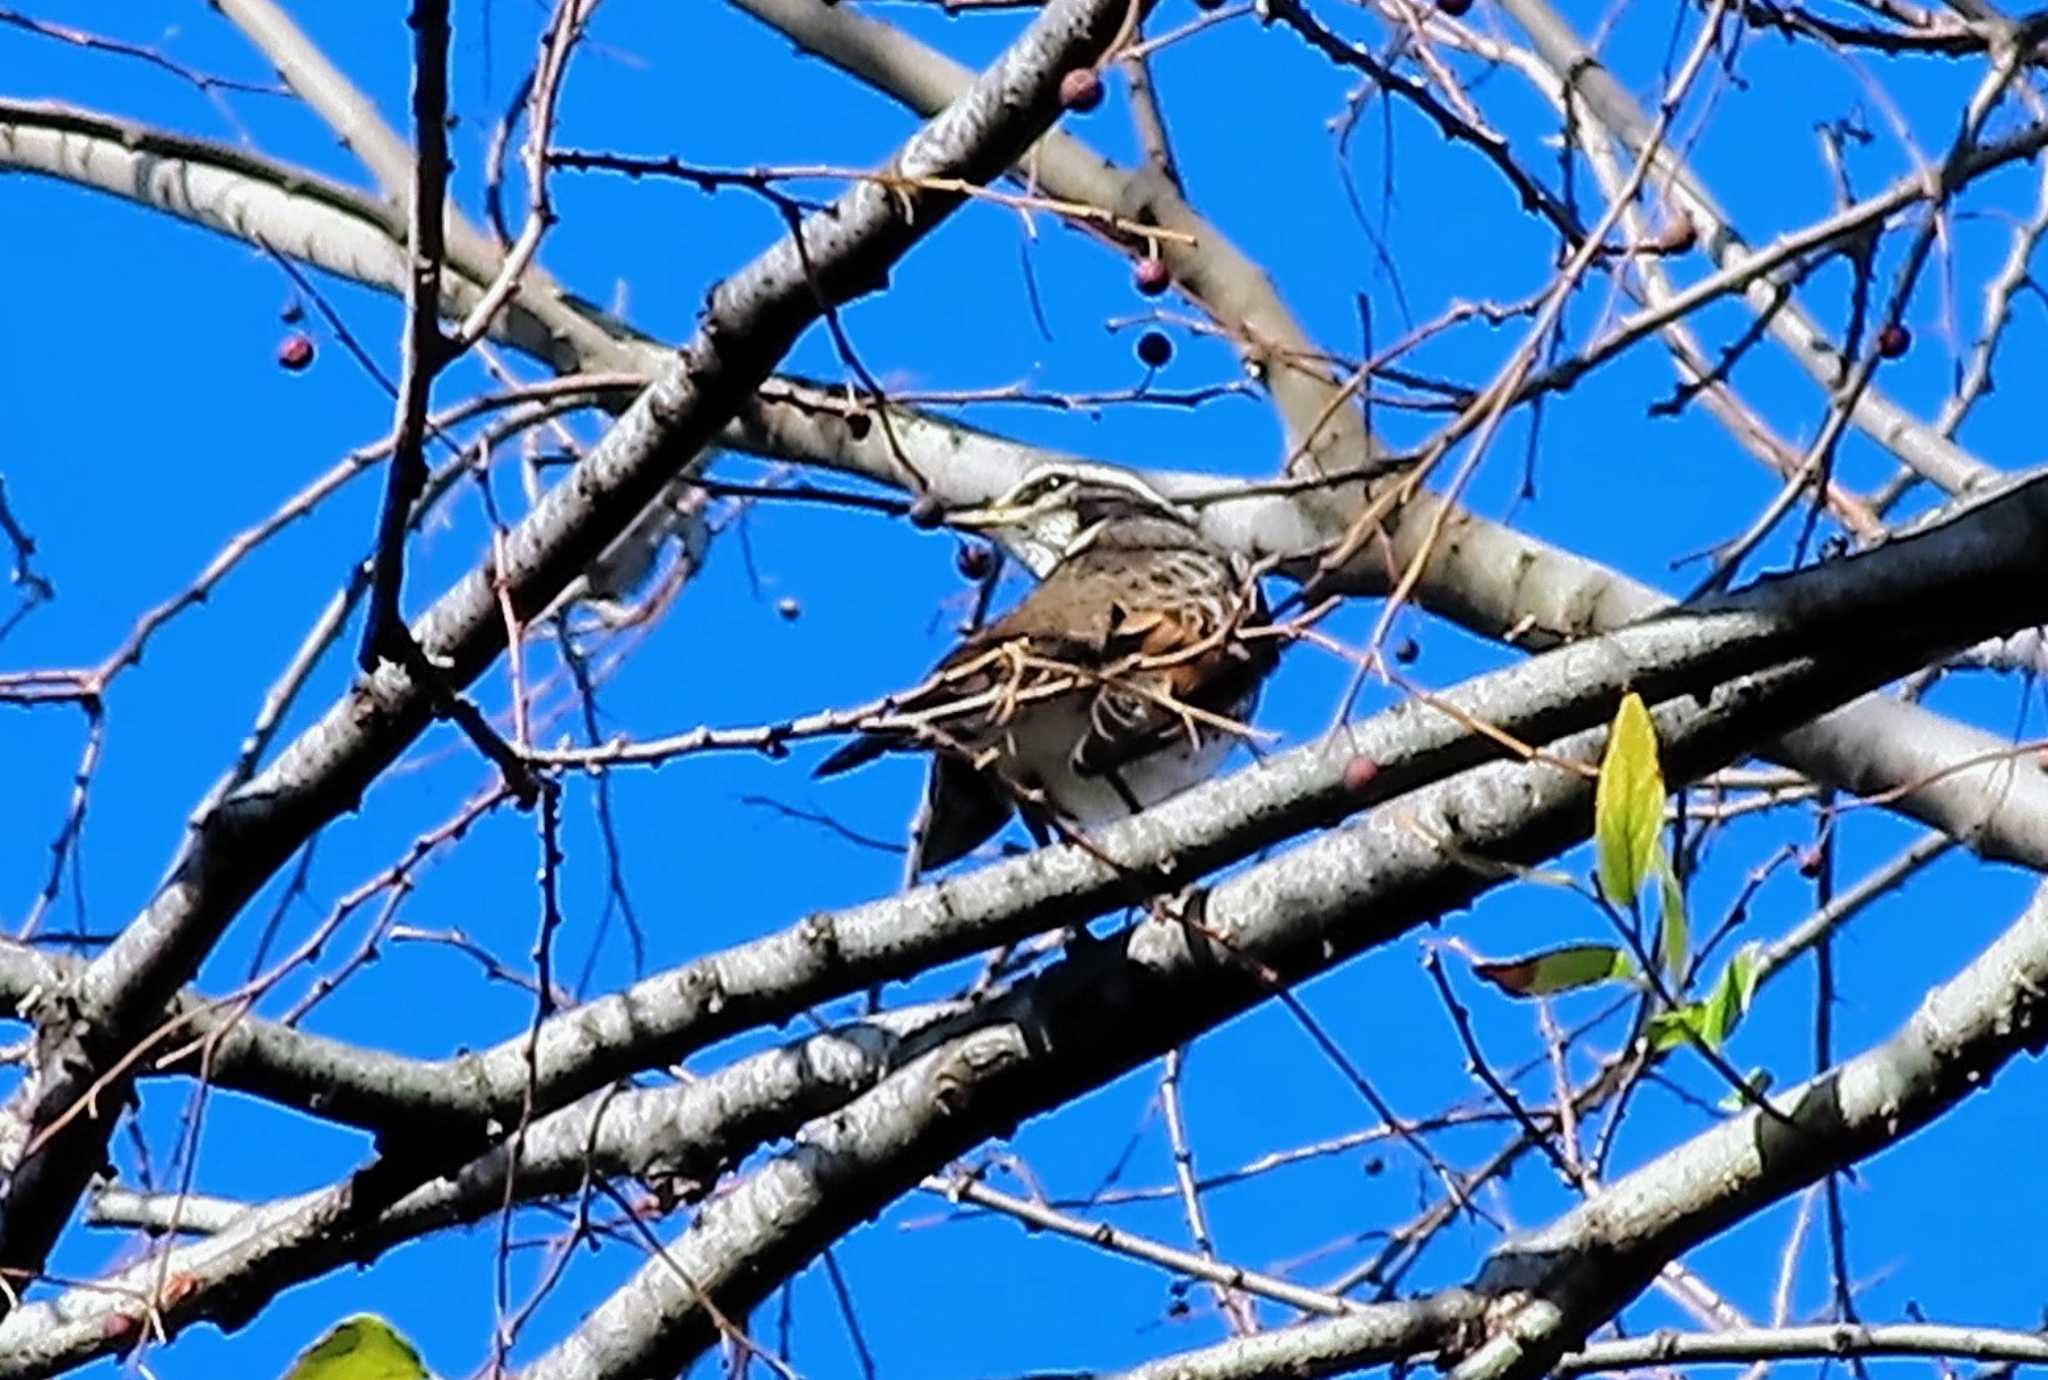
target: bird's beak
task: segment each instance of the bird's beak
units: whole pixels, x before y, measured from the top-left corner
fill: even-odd
[[[974,530],[983,530],[1022,525],[1030,513],[1025,505],[993,502],[988,504],[954,510],[946,514],[944,521],[949,526]]]

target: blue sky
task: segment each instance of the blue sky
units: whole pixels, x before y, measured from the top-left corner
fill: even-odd
[[[274,364],[290,284],[251,248],[51,180],[0,179],[0,251],[11,268],[0,352],[7,494],[59,596],[0,643],[0,670],[93,663],[241,530],[338,457],[388,429],[389,401],[317,323],[318,361],[298,376]],[[1192,201],[1270,272],[1315,338],[1356,353],[1362,293],[1380,344],[1460,298],[1517,299],[1545,282],[1552,247],[1487,166],[1402,110],[1361,123],[1349,163],[1401,281],[1398,295],[1344,198],[1328,128],[1351,83],[1285,33],[1240,19],[1162,53],[1157,74]],[[644,736],[858,702],[915,679],[943,649],[963,591],[951,539],[839,509],[764,504],[723,537],[682,603],[602,693],[607,730]],[[369,536],[380,478],[368,477],[271,542],[116,681],[81,856],[46,927],[106,934],[147,900],[193,804],[232,755],[271,680]],[[1170,1319],[1166,1279],[1146,1269],[913,1196],[839,1247],[868,1343],[888,1377],[949,1376],[1126,1363],[1220,1335],[1207,1304]],[[907,761],[816,784],[807,750],[784,762],[704,757],[615,780],[622,851],[655,967],[893,888],[897,861],[745,800],[759,795],[893,837],[910,810],[917,775]],[[720,4],[612,3],[571,73],[558,142],[723,165],[879,162],[914,128],[910,116]],[[1041,216],[1031,240],[1008,213],[972,206],[906,259],[889,292],[846,313],[864,362],[892,388],[1120,389],[1142,378],[1123,320],[1150,310],[1113,254]],[[1868,1166],[1845,1191],[1865,1315],[2033,1325],[2043,1290],[2008,1245],[2048,1230],[2048,1193],[2035,1174],[1999,1172],[2042,1148],[2039,1071],[2023,1064],[1960,1113]],[[1647,418],[1672,381],[1661,352],[1646,346],[1546,406],[1535,444],[1538,498],[1513,509],[1527,529],[1677,593],[1694,577],[1669,563],[1741,529],[1776,486],[1705,417]],[[1860,111],[1874,137],[1850,155],[1859,194],[1913,166],[1871,92],[1882,86],[1922,150],[1941,150],[1976,70],[1871,58],[1867,72],[1751,36],[1690,153],[1754,242],[1826,213],[1834,195],[1812,129]],[[687,334],[706,289],[780,232],[773,208],[740,193],[562,175],[545,261],[561,280],[667,340]],[[1462,1052],[1415,959],[1433,937],[1501,955],[1600,933],[1591,908],[1550,891],[1518,886],[1307,987],[1308,1003],[1395,1107],[1419,1115],[1467,1093]],[[327,1322],[365,1307],[389,1314],[442,1374],[466,1374],[486,1354],[494,1233],[480,1227],[297,1290],[232,1339],[202,1328],[150,1363],[162,1377],[274,1373]],[[1951,858],[1854,926],[1840,946],[1839,1050],[1877,1040],[2015,915],[2028,879]],[[1185,1090],[1204,1171],[1370,1124],[1374,1118],[1282,1014],[1260,1009],[1196,1045]],[[1267,1269],[1328,1249],[1301,1274],[1324,1281],[1359,1258],[1348,1237],[1405,1220],[1423,1187],[1413,1156],[1382,1146],[1211,1195],[1214,1235],[1232,1260]],[[530,1000],[444,945],[394,944],[317,1011],[310,1028],[433,1056],[523,1029]],[[1265,404],[1233,397],[1200,408],[984,409],[969,419],[1023,438],[1129,463],[1261,476],[1278,464],[1282,440]],[[487,780],[467,745],[437,730],[325,836],[279,931],[290,942]],[[1917,346],[1879,381],[1923,417],[1936,412],[2013,215],[2033,209],[2032,169],[2013,168],[1981,184],[1908,316]],[[42,886],[84,727],[74,710],[0,706],[0,921],[15,929]],[[400,918],[423,929],[455,928],[520,966],[536,925],[532,822],[501,812],[423,873]],[[238,132],[192,86],[149,67],[0,28],[0,87],[231,141]],[[363,1160],[365,1141],[221,1094],[208,1104],[194,1183],[202,1191],[261,1197],[321,1185]],[[1013,1147],[1055,1194],[1087,1193],[1138,1136],[1124,1181],[1158,1185],[1171,1176],[1149,1068],[1021,1131]],[[484,135],[528,59],[535,6],[457,4],[457,192],[475,212]],[[137,0],[118,8],[50,0],[34,13],[145,43],[196,67],[260,81],[263,66],[206,7]],[[299,19],[395,122],[404,120],[408,39],[398,3],[300,7]],[[2044,354],[2038,302],[2022,304],[2000,378],[1961,438],[1994,466],[2038,460],[2033,389]],[[1729,1053],[1788,1080],[1810,1067],[1811,973],[1803,967],[1773,986]],[[229,97],[257,149],[359,183],[363,175],[311,114],[282,99]],[[1776,1210],[1692,1260],[1736,1304],[1765,1315],[1790,1208]],[[1655,88],[1677,15],[1641,2],[1613,13],[1569,6],[1639,95]],[[568,811],[567,966],[580,968],[604,904],[604,866],[581,781]],[[1269,693],[1260,721],[1294,740],[1324,724],[1349,668],[1299,648]],[[1733,826],[1696,884],[1695,914],[1717,918],[1750,869],[1807,827],[1791,819]],[[814,1268],[794,1285],[795,1365],[807,1375],[855,1374],[826,1278]],[[1824,400],[1769,346],[1737,371],[1744,393],[1797,442],[1815,434]],[[408,574],[415,609],[482,551],[476,501],[465,497],[419,547]],[[974,63],[998,51],[1023,20],[881,4],[875,11]],[[533,1323],[521,1355],[562,1335],[637,1259],[617,1246],[581,1263]],[[1549,117],[1509,72],[1470,85],[1529,165],[1553,173]],[[1651,1087],[1622,1134],[1618,1164],[1640,1163],[1710,1115]],[[1508,654],[1411,613],[1424,678],[1448,685]],[[2001,730],[2038,731],[2039,711],[2009,682],[1943,688],[1940,707]],[[390,370],[402,315],[391,299],[323,278],[320,290]],[[1518,337],[1469,326],[1420,357],[1431,372],[1482,381]],[[1530,439],[1526,413],[1505,428],[1470,497],[1482,513],[1508,513]],[[1489,1049],[1505,1062],[1534,1048],[1531,1015],[1460,981]],[[1236,376],[1228,350],[1169,324],[1178,350],[1157,385],[1183,389]],[[1781,868],[1752,903],[1744,934],[1769,938],[1810,909],[1811,885]],[[1895,821],[1863,809],[1841,831],[1845,882],[1912,836]],[[278,889],[251,905],[201,979],[213,991],[242,979]],[[1490,1206],[1533,1225],[1569,1201],[1534,1159]],[[1424,1260],[1415,1287],[1465,1278],[1486,1235],[1461,1225]],[[1135,152],[1118,82],[1108,103],[1070,127],[1118,160]],[[142,1118],[160,1166],[173,1144],[187,1088],[150,1084]],[[74,1232],[53,1265],[71,1276],[98,1271],[133,1243]],[[1839,263],[1815,275],[1807,305],[1839,330],[1849,278]],[[1176,1205],[1117,1209],[1118,1224],[1182,1242]],[[1801,1314],[1825,1303],[1824,1256],[1809,1242],[1796,1293]],[[1868,489],[1890,464],[1852,439],[1839,473]],[[830,341],[813,331],[787,365],[838,378]],[[598,989],[633,975],[616,930],[596,954]],[[1473,1164],[1494,1144],[1491,1131],[1445,1138],[1443,1154]],[[337,656],[305,697],[301,724],[345,683]],[[1747,318],[1725,307],[1697,322],[1712,349]],[[1609,304],[1597,281],[1570,309],[1582,333]],[[1022,263],[1028,256],[1053,338],[1032,324]],[[1682,1064],[1672,1080],[1713,1101],[1714,1075]],[[1344,611],[1331,630],[1361,640],[1374,608]],[[1387,435],[1412,440],[1429,419],[1389,418]],[[443,380],[442,402],[477,384],[467,367]],[[1678,1321],[1653,1299],[1643,1325]],[[502,674],[477,692],[502,707]]]

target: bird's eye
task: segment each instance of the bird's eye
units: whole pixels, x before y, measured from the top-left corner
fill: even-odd
[[[1025,482],[1015,493],[1014,502],[1028,506],[1042,503],[1061,493],[1071,482],[1068,476],[1056,473],[1037,476]]]

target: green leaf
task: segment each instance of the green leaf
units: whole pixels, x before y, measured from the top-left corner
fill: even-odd
[[[1732,1113],[1740,1112],[1759,1099],[1773,1085],[1773,1075],[1763,1066],[1751,1069],[1743,1081],[1745,1090],[1731,1089],[1717,1104],[1720,1110]]]
[[[1653,1051],[1661,1053],[1696,1042],[1718,1053],[1748,1010],[1759,976],[1758,960],[1761,946],[1754,943],[1743,946],[1727,963],[1707,997],[1652,1016],[1646,1024],[1645,1035]]]
[[[342,1321],[300,1355],[283,1380],[426,1380],[429,1374],[414,1347],[379,1316],[362,1313]]]
[[[1757,943],[1743,945],[1730,959],[1705,1000],[1705,1016],[1700,1034],[1711,1048],[1719,1050],[1748,1011],[1759,976],[1758,960],[1761,950]]]
[[[1654,1053],[1663,1053],[1704,1041],[1705,1003],[1691,1002],[1679,1007],[1652,1015],[1645,1026],[1645,1037]]]
[[[1669,861],[1659,848],[1654,869],[1659,879],[1659,956],[1662,967],[1674,992],[1683,983],[1690,955],[1689,928],[1684,895]]]
[[[1514,997],[1534,997],[1575,990],[1605,981],[1628,977],[1634,971],[1626,953],[1615,945],[1583,944],[1563,947],[1515,959],[1492,962],[1473,962],[1474,972]]]
[[[1597,783],[1594,826],[1599,884],[1609,903],[1623,909],[1632,907],[1656,856],[1663,819],[1665,789],[1658,763],[1655,730],[1640,696],[1630,691],[1623,699],[1612,724]]]

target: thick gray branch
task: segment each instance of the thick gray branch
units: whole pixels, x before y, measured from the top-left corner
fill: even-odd
[[[283,1289],[351,1261],[369,1261],[395,1245],[435,1230],[480,1221],[502,1210],[511,1174],[517,1202],[577,1194],[592,1176],[634,1178],[662,1195],[693,1202],[738,1158],[868,1089],[924,1040],[927,1028],[956,1014],[951,1006],[907,1008],[744,1058],[700,1080],[676,1087],[601,1091],[531,1124],[523,1134],[517,1158],[504,1143],[412,1190],[372,1219],[343,1230],[355,1181],[258,1206],[113,1191],[93,1200],[89,1216],[208,1237],[128,1266],[110,1278],[19,1309],[0,1322],[0,1380],[52,1375],[121,1348],[130,1331],[119,1320],[143,1321],[142,1301],[167,1277],[185,1280],[178,1295],[149,1321],[174,1334],[203,1319],[234,1327]]]

